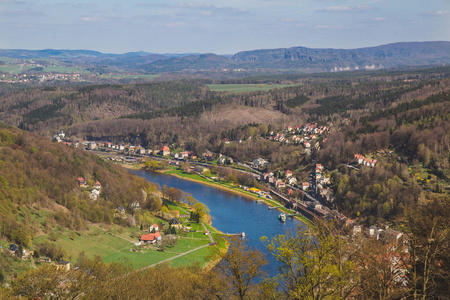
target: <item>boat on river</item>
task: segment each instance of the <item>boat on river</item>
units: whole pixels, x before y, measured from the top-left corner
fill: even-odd
[[[286,214],[282,213],[281,213],[278,218],[279,218],[280,221],[285,222],[286,222]]]

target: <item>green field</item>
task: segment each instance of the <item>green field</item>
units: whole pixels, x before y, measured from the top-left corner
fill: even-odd
[[[107,233],[100,229],[93,226],[90,226],[88,231],[84,231],[79,233],[74,240],[69,239],[69,230],[64,230],[58,237],[55,244],[60,246],[67,251],[69,261],[75,261],[78,256],[81,252],[85,252],[86,256],[93,259],[95,256],[100,255],[103,257],[115,253],[124,248],[132,245],[132,244],[120,238]],[[48,240],[49,236],[47,235],[41,235],[33,239],[34,244],[40,243]]]
[[[34,66],[29,66],[11,65],[3,65],[5,66],[0,66],[0,72],[5,73],[15,74],[16,75],[28,70],[34,68]]]
[[[44,68],[43,72],[54,73],[62,73],[66,74],[81,73],[89,73],[91,72],[83,68],[70,67],[60,66],[47,66],[49,67],[44,67]]]
[[[75,262],[80,253],[84,252],[86,256],[91,259],[100,254],[104,262],[130,262],[136,269],[144,267],[175,256],[201,246],[206,245],[210,242],[209,237],[202,232],[189,233],[186,237],[179,238],[175,246],[166,248],[165,252],[158,251],[155,249],[146,249],[135,245],[123,239],[124,238],[138,241],[137,238],[131,239],[130,233],[138,230],[135,228],[126,228],[120,233],[123,238],[114,235],[94,226],[90,226],[89,230],[78,233],[73,241],[69,237],[70,231],[65,230],[57,234],[58,237],[55,244],[61,247],[67,251],[67,261]],[[206,265],[205,256],[207,255],[204,248],[187,255],[176,259],[176,265],[183,264],[189,264],[193,262],[199,262]],[[42,235],[34,238],[33,243],[36,244],[48,241],[49,235]],[[193,229],[203,230],[201,224],[191,224]],[[141,248],[141,252],[133,252],[132,249],[138,249]]]
[[[225,92],[234,92],[239,93],[243,92],[260,91],[267,91],[276,88],[283,88],[291,85],[273,84],[210,84],[206,86],[212,91]]]
[[[209,255],[211,247],[206,247],[196,251],[175,259],[171,261],[171,266],[174,267],[184,266],[195,263],[199,263],[200,266],[203,267],[208,263],[208,261],[204,259]]]

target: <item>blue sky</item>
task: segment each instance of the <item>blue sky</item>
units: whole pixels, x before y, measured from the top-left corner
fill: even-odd
[[[110,53],[122,53],[134,51],[144,51],[156,53],[206,53],[231,54],[245,50],[302,46],[316,48],[355,48],[373,46],[402,41],[450,41],[450,0],[383,0],[363,1],[341,0],[216,0],[212,1],[196,0],[185,1],[163,0],[0,0],[0,49],[87,49]]]

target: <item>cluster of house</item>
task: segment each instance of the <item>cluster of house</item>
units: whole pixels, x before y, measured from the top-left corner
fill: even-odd
[[[70,268],[70,263],[64,260],[60,260],[53,263],[57,268],[63,268],[67,270],[71,269]],[[10,244],[8,248],[7,249],[5,248],[6,251],[13,255],[17,255],[20,249],[16,244]],[[34,251],[33,250],[23,249],[21,254],[21,258],[23,259],[27,259],[34,255]],[[44,263],[50,263],[52,262],[51,258],[43,256],[40,256],[38,260],[39,262]],[[4,247],[0,247],[0,249],[2,248]]]
[[[159,226],[156,224],[154,224],[149,227],[149,232],[148,234],[144,234],[139,238],[139,242],[144,243],[148,243],[153,244],[161,240],[161,235],[159,231]]]
[[[373,225],[365,230],[364,233],[366,237],[374,239],[383,241],[385,243],[390,243],[399,242],[402,237],[403,237],[403,233],[389,228],[389,226],[385,225],[384,228],[378,228],[377,226]],[[353,227],[353,232],[354,234],[358,233],[362,233],[362,229],[361,225],[357,225]]]
[[[322,175],[323,169],[324,169],[323,165],[319,164],[316,164],[315,176],[316,178],[316,188],[317,192],[320,196],[320,197],[328,202],[333,202],[334,200],[334,192],[331,188],[327,188],[331,183],[330,178]]]
[[[171,156],[174,160],[185,160],[190,159],[194,160],[198,158],[196,154],[192,152],[186,151],[176,152],[172,152],[168,146],[164,146],[158,149],[147,149],[141,146],[131,145],[114,144],[110,142],[101,142],[95,141],[84,143],[82,140],[81,144],[85,145],[87,150],[108,149],[118,151],[122,151],[130,155],[150,156],[155,155],[159,155],[165,157]],[[206,161],[210,161],[214,159],[214,154],[210,152],[206,152],[202,154]]]
[[[327,201],[328,202],[333,202],[334,200],[334,191],[328,187],[331,183],[330,178],[322,175],[324,167],[320,164],[316,164],[315,175],[316,180],[315,185],[311,178],[311,182],[302,182],[302,183],[301,187],[303,191],[308,191],[310,188],[315,187],[317,191],[317,192],[321,197],[323,199]]]
[[[99,181],[96,181],[90,194],[90,199],[93,201],[97,201],[99,198],[101,190],[101,185]],[[83,177],[79,177],[77,180],[77,183],[79,187],[87,188],[88,186],[84,178]]]
[[[284,177],[282,178],[275,178],[274,173],[270,172],[261,174],[261,181],[272,185],[276,188],[280,190],[286,188],[287,185],[295,185],[297,184],[297,180],[296,178],[290,170],[286,170],[284,173]]]
[[[161,235],[159,226],[156,224],[154,224],[149,227],[148,234],[144,234],[139,238],[139,242],[135,244],[137,245],[148,244],[154,244],[160,241],[161,241]],[[183,226],[181,222],[176,218],[172,218],[169,222],[169,225],[177,229],[183,228]]]
[[[62,142],[64,139],[66,135],[63,131],[60,131],[52,137],[52,140],[58,142]]]
[[[355,163],[365,166],[371,167],[375,167],[376,163],[377,165],[377,160],[373,159],[368,159],[366,158],[362,155],[357,153],[357,154],[354,155],[354,159]]]
[[[57,80],[62,81],[75,80],[79,81],[82,80],[81,75],[76,73],[72,74],[61,74],[47,73],[43,73],[45,74],[40,74],[37,76],[40,83],[48,80]]]
[[[283,132],[277,132],[277,133],[273,131],[269,132],[267,139],[272,141],[283,142],[287,144],[291,143],[299,145],[300,144],[304,146],[307,150],[313,146],[319,148],[320,145],[318,141],[316,141],[318,137],[325,134],[329,132],[330,127],[326,126],[317,126],[317,123],[306,123],[308,124],[293,126],[287,126]]]
[[[318,126],[317,123],[306,123],[308,124],[293,126],[295,127],[287,126],[286,131],[289,132],[306,133],[317,134],[321,135],[326,133],[330,131],[330,127],[326,126],[321,126],[323,125]]]

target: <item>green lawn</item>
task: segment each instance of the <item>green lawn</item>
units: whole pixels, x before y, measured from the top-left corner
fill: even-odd
[[[171,261],[171,266],[173,267],[184,266],[196,263],[199,263],[201,267],[203,267],[209,262],[204,259],[209,255],[211,247],[206,247],[204,248],[203,248],[183,256],[175,259]]]
[[[81,232],[80,235],[76,235],[75,239],[71,240],[69,237],[69,230],[64,230],[59,236],[55,243],[67,251],[69,261],[75,261],[80,253],[84,251],[88,258],[92,258],[98,255],[105,257],[125,248],[131,248],[132,244],[120,238],[107,233],[101,229],[91,226],[90,225],[90,230]],[[43,235],[36,237],[33,241],[33,243],[40,243],[48,240],[48,235]]]
[[[20,72],[26,71],[30,69],[34,68],[34,66],[25,66],[21,67],[20,65],[3,65],[5,66],[0,66],[0,72],[6,73],[17,74],[22,73]]]
[[[0,240],[0,246],[3,246],[4,247],[8,245],[8,242],[4,240]]]
[[[129,248],[122,249],[114,253],[109,254],[102,257],[104,262],[120,262],[127,261],[131,262],[135,269],[138,269],[161,261],[172,257],[177,255],[177,254],[165,252],[154,250],[143,249],[142,252],[132,252],[130,249],[134,247],[127,247]]]
[[[209,84],[208,87],[211,91],[226,92],[234,92],[239,93],[243,92],[260,91],[267,91],[276,88],[283,88],[291,85],[271,84]]]
[[[202,224],[190,223],[192,228],[196,230],[202,230],[202,232],[191,232],[185,237],[179,238],[175,246],[167,248],[165,252],[161,252],[153,249],[144,249],[143,247],[141,252],[134,252],[130,250],[140,248],[123,239],[94,226],[90,226],[90,229],[77,234],[74,240],[69,238],[70,230],[64,230],[60,232],[56,231],[57,235],[57,239],[54,243],[66,250],[68,255],[65,259],[75,262],[80,253],[84,252],[88,258],[93,258],[99,254],[105,262],[123,262],[128,261],[136,268],[141,268],[175,256],[201,246],[206,245],[210,242],[209,237],[204,234]],[[202,265],[206,263],[204,259],[207,253],[203,249],[176,260],[176,265],[193,263],[199,261]],[[138,231],[137,228],[120,228],[116,225],[102,227],[108,230],[127,239],[136,240],[130,237],[130,233]],[[33,243],[36,244],[48,241],[49,235],[42,235],[34,238]],[[6,241],[0,239],[0,245],[7,245]]]
[[[114,224],[110,225],[100,225],[101,227],[102,228],[109,231],[115,235],[116,235],[125,239],[133,240],[137,238],[133,238],[133,234],[138,233],[140,236],[142,233],[138,227],[124,227]],[[148,231],[148,228],[144,228],[142,229],[147,229]]]
[[[184,173],[180,170],[177,168],[172,168],[168,171],[164,173],[168,174],[172,174],[177,175],[184,178],[188,178],[204,182],[211,183],[212,183],[211,181],[206,179],[202,177],[197,174],[188,173]]]

